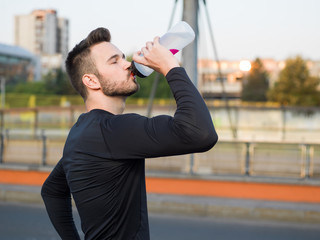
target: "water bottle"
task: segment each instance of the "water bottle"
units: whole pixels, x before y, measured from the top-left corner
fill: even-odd
[[[168,49],[174,54],[178,53],[180,51],[186,46],[194,40],[195,36],[195,34],[193,30],[190,26],[189,24],[184,21],[180,21],[175,25],[166,33],[161,37],[159,41],[161,45],[165,46]],[[154,70],[148,67],[141,64],[139,64],[133,61],[131,66],[132,72],[133,74],[138,76],[142,78],[149,76]]]

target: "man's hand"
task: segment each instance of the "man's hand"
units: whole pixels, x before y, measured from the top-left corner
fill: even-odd
[[[178,61],[174,55],[166,48],[159,43],[159,37],[155,37],[153,42],[147,42],[145,47],[142,48],[141,51],[136,52],[133,56],[133,60],[138,63],[141,64],[145,65],[166,76],[167,74],[172,68],[180,66]]]

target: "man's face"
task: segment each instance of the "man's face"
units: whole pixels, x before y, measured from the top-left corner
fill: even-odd
[[[131,63],[125,60],[124,54],[115,46],[108,42],[103,42],[93,46],[91,49],[91,55],[98,71],[100,75],[99,78],[100,83],[103,93],[108,96],[129,96],[138,91],[139,90],[139,86],[134,77],[131,73],[130,68]]]

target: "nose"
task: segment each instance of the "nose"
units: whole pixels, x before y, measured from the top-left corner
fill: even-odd
[[[130,68],[131,66],[131,62],[130,62],[125,59],[123,59],[124,63],[123,61],[123,68],[126,70]]]

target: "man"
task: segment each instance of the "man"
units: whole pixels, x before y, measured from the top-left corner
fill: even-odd
[[[67,70],[72,84],[84,99],[87,112],[82,114],[70,131],[66,141],[62,157],[44,184],[41,191],[50,219],[62,239],[80,239],[72,217],[71,198],[72,194],[81,219],[81,225],[86,239],[149,239],[149,232],[145,180],[145,158],[201,152],[211,149],[217,141],[217,136],[208,110],[202,98],[188,77],[183,68],[179,67],[178,61],[169,50],[159,44],[158,36],[133,56],[133,61],[148,66],[165,75],[177,103],[177,108],[174,117],[163,115],[149,118],[135,114],[122,114],[124,110],[126,97],[137,91],[139,87],[131,71],[131,63],[125,60],[124,55],[119,49],[110,42],[110,32],[102,27],[93,31],[70,52],[66,61]]]

